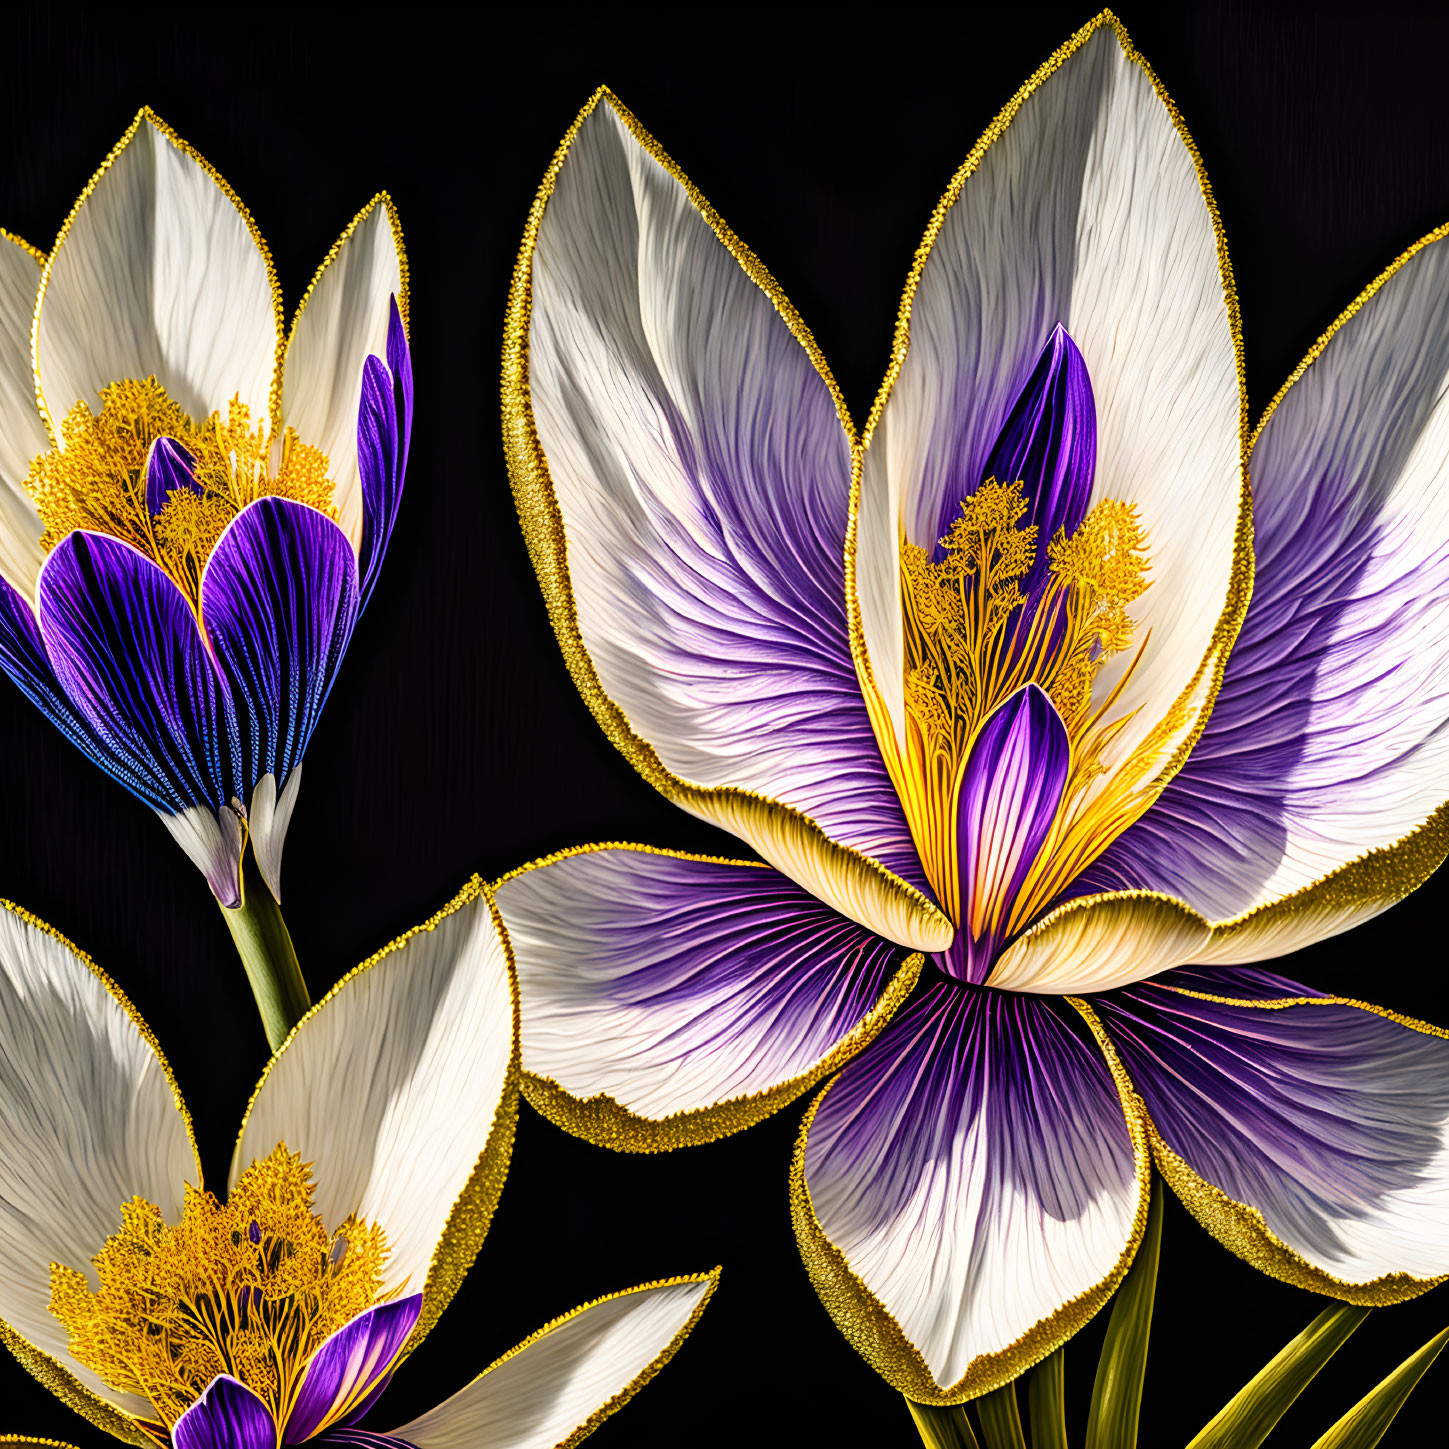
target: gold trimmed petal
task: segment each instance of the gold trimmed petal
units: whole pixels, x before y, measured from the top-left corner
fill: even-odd
[[[273,1072],[306,1027],[356,981],[412,943],[444,927],[458,913],[475,901],[482,903],[502,951],[511,999],[510,1048],[488,1134],[442,1225],[428,1261],[422,1311],[404,1353],[410,1354],[423,1341],[457,1290],[483,1243],[506,1177],[517,1120],[520,1067],[520,1023],[517,975],[507,934],[487,886],[475,875],[449,903],[424,923],[408,931],[350,971],[304,1015],[268,1063],[244,1113],[232,1160],[232,1182],[249,1159],[246,1143],[248,1129],[257,1130],[252,1119]],[[389,1221],[387,1206],[371,1201],[364,1184],[340,1185],[328,1169],[337,1165],[318,1148],[337,1153],[315,1139],[289,1141],[287,1145],[317,1164],[318,1210],[329,1223],[355,1211],[374,1219],[392,1238],[399,1225]],[[396,1019],[371,1023],[381,1053],[385,1054],[399,1026]],[[359,1092],[377,1084],[380,1065],[366,1070],[354,1084]],[[282,1103],[281,1113],[296,1112],[302,1121],[310,1119],[306,1106]],[[337,1062],[329,1063],[329,1077],[340,1075]],[[393,1121],[393,1131],[406,1137],[401,1123]],[[262,1142],[259,1151],[269,1151],[276,1143]],[[351,1037],[359,1037],[359,1024],[354,1022]],[[345,1195],[363,1193],[360,1203]],[[411,1173],[392,1174],[410,1180]]]
[[[20,1446],[20,1449],[74,1449],[74,1446],[62,1441],[32,1436],[7,1434],[0,1436],[0,1444],[11,1444]]]
[[[33,1343],[8,1322],[0,1318],[0,1339],[20,1364],[59,1399],[96,1426],[132,1445],[148,1446],[153,1443],[130,1414],[81,1383],[74,1372],[55,1357]],[[58,944],[88,972],[121,1009],[157,1063],[181,1121],[192,1158],[195,1187],[203,1186],[199,1149],[188,1110],[171,1067],[151,1029],[116,983],[88,956],[54,928],[21,907],[0,898],[0,910]],[[137,1183],[133,1189],[144,1194],[153,1190],[153,1185]],[[122,1201],[115,1202],[115,1225],[119,1224]],[[174,1184],[178,1198],[181,1184]],[[49,1261],[43,1265],[48,1275]]]
[[[468,1385],[431,1412],[391,1432],[424,1449],[556,1449],[572,1449],[626,1403],[668,1363],[697,1324],[717,1286],[722,1270],[718,1267],[710,1272],[659,1280],[602,1296],[555,1318],[499,1358]],[[553,1436],[563,1425],[541,1425],[527,1420],[530,1411],[536,1416],[547,1407],[527,1401],[527,1385],[509,1389],[498,1378],[489,1383],[489,1376],[515,1362],[545,1340],[592,1311],[639,1295],[693,1286],[703,1287],[686,1320],[663,1346],[620,1387],[557,1440]],[[577,1368],[573,1371],[549,1375],[545,1393],[560,1395],[568,1391]]]
[[[924,955],[914,952],[901,961],[872,1008],[815,1066],[763,1090],[726,1099],[700,1109],[675,1112],[663,1117],[649,1117],[631,1109],[606,1092],[581,1098],[550,1076],[523,1068],[522,1093],[531,1106],[555,1125],[595,1145],[626,1153],[658,1153],[714,1141],[749,1128],[787,1105],[836,1070],[874,1040],[913,990],[924,964]],[[773,869],[762,863],[621,842],[606,842],[564,849],[512,870],[489,887],[495,898],[508,884],[532,872],[577,857],[624,850],[667,859],[761,870]]]
[[[943,949],[954,934],[949,922],[925,895],[861,851],[835,841],[803,811],[753,790],[731,786],[701,786],[671,772],[606,691],[583,638],[571,578],[563,517],[537,430],[530,389],[530,337],[533,259],[544,214],[567,156],[584,123],[600,104],[608,106],[644,152],[675,180],[722,245],[771,302],[827,386],[848,439],[856,437],[844,401],[808,328],[758,258],[742,243],[658,143],[605,87],[589,99],[561,142],[531,208],[511,287],[505,327],[502,403],[505,452],[519,516],[557,638],[576,684],[607,737],[654,787],[679,806],[742,837],[776,867],[811,890],[843,914],[914,950]]]
[[[816,1293],[852,1347],[892,1386],[914,1402],[937,1406],[956,1405],[1000,1388],[1046,1358],[1084,1326],[1109,1298],[1128,1270],[1145,1233],[1150,1203],[1151,1159],[1142,1107],[1109,1038],[1085,1001],[1067,998],[1089,1027],[1103,1055],[1117,1091],[1132,1146],[1137,1200],[1129,1238],[1113,1268],[1095,1285],[1058,1307],[1003,1350],[977,1357],[958,1380],[947,1387],[938,1384],[919,1348],[910,1340],[893,1315],[852,1268],[846,1256],[827,1235],[815,1211],[806,1177],[805,1152],[811,1126],[834,1081],[815,1098],[803,1119],[790,1172],[791,1213],[799,1248]]]
[[[39,543],[44,528],[32,498],[24,486],[32,458],[49,448],[49,440],[35,406],[33,378],[27,330],[46,254],[1,228],[0,241],[11,244],[0,251],[0,380],[0,576],[30,604],[44,553]]]
[[[47,293],[65,244],[89,200],[146,123],[208,177],[240,216],[261,260],[270,297],[274,335],[268,381],[264,393],[272,417],[276,418],[280,387],[283,344],[283,306],[281,288],[268,247],[251,214],[222,175],[149,107],[143,107],[86,185],[64,221],[42,270],[31,327],[31,348],[36,402],[53,445],[58,443],[58,423],[76,399],[65,398],[54,413],[48,408],[43,381],[45,343],[42,322]],[[221,393],[205,400],[204,406],[183,394],[177,399],[203,419],[207,412],[226,405],[233,393],[242,391],[244,401],[253,405],[254,421],[262,398],[247,396],[247,378],[239,377],[220,383]],[[160,382],[176,395],[176,379],[160,375],[166,369],[147,369],[156,372]],[[90,305],[103,312],[113,304],[113,299],[90,298]],[[117,378],[97,375],[88,381],[90,391]],[[228,290],[233,279],[224,279]],[[77,395],[89,399],[88,392]]]

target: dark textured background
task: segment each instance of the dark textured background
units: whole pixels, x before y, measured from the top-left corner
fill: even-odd
[[[285,860],[286,912],[314,993],[445,901],[473,870],[489,876],[552,849],[602,838],[717,851],[736,847],[654,795],[596,730],[557,654],[514,518],[499,444],[497,374],[505,293],[526,210],[560,135],[600,80],[612,85],[773,271],[817,335],[857,417],[863,417],[883,370],[901,285],[928,215],[954,169],[1010,93],[1090,12],[1053,6],[957,7],[942,29],[900,4],[852,34],[827,17],[728,9],[580,17],[537,3],[478,29],[449,12],[397,6],[362,24],[338,8],[162,22],[153,10],[51,11],[12,16],[0,65],[0,224],[46,247],[76,195],[140,104],[149,102],[229,178],[267,235],[291,308],[340,228],[379,186],[399,203],[412,267],[418,408],[408,489],[385,574],[313,742]],[[809,1289],[788,1222],[785,1173],[803,1102],[737,1139],[656,1159],[617,1157],[565,1136],[525,1108],[503,1205],[468,1286],[390,1392],[387,1419],[398,1423],[442,1397],[547,1318],[601,1292],[724,1262],[724,1286],[677,1361],[593,1441],[605,1445],[912,1445],[904,1405],[847,1347]],[[1254,417],[1317,335],[1383,265],[1449,214],[1449,148],[1443,144],[1443,65],[1449,29],[1442,7],[1269,10],[1260,5],[1197,3],[1188,15],[1132,5],[1123,17],[1199,141],[1224,217],[1242,301]],[[116,976],[157,1030],[195,1113],[211,1179],[218,1182],[266,1046],[222,922],[201,879],[146,810],[88,764],[6,683],[0,689],[4,760],[0,891],[63,930]],[[1323,1303],[1240,1264],[1171,1203],[1144,1411],[1143,1449],[1180,1444]],[[1441,877],[1372,926],[1308,951],[1287,968],[1302,979],[1446,1023]],[[1373,1316],[1271,1442],[1302,1446],[1449,1318],[1449,1289]],[[12,1364],[0,1364],[0,1430],[104,1442]],[[1449,1363],[1441,1363],[1389,1437],[1391,1446],[1440,1442]],[[1104,1314],[1069,1350],[1071,1413],[1084,1413]]]

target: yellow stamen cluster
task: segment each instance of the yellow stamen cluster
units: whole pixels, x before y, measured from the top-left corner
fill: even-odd
[[[262,496],[280,496],[309,504],[335,517],[327,455],[300,441],[290,428],[276,441],[264,421],[253,429],[248,407],[234,397],[224,421],[218,412],[197,425],[154,379],[117,381],[101,389],[102,411],[96,416],[85,402],[77,402],[61,424],[61,447],[36,457],[24,482],[45,524],[41,543],[48,551],[74,529],[100,531],[131,543],[158,563],[180,587],[194,609],[198,611],[201,569],[225,527],[241,509]],[[199,493],[183,488],[172,491],[160,512],[153,517],[147,503],[146,461],[152,444],[161,436],[173,438],[193,456]]]
[[[989,715],[1015,691],[1033,681],[1052,699],[1068,730],[1073,764],[1066,799],[1076,798],[1100,769],[1099,753],[1124,722],[1103,726],[1102,717],[1120,690],[1093,711],[1093,684],[1108,659],[1129,647],[1134,625],[1126,609],[1147,587],[1146,537],[1132,505],[1109,498],[1096,503],[1073,533],[1060,532],[1047,545],[1048,571],[1033,608],[1025,609],[1022,585],[1038,556],[1037,528],[1020,524],[1028,505],[1022,483],[987,479],[962,505],[960,515],[940,542],[946,557],[933,563],[930,551],[903,540],[901,578],[905,647],[906,758],[895,760],[893,772],[929,876],[946,909],[959,920],[955,825],[957,795],[971,747]]]
[[[72,1354],[113,1389],[145,1396],[166,1426],[172,1425],[219,1373],[235,1376],[266,1402],[280,1424],[294,1403],[306,1360],[332,1332],[381,1299],[388,1247],[383,1229],[351,1217],[330,1233],[311,1209],[314,1190],[309,1165],[282,1146],[247,1169],[225,1203],[188,1187],[181,1222],[171,1227],[153,1204],[136,1197],[123,1206],[121,1226],[93,1261],[101,1286],[93,1293],[84,1272],[52,1264],[50,1310],[67,1327]]]

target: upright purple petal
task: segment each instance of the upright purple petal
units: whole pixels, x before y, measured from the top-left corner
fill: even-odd
[[[173,1449],[276,1449],[276,1426],[270,1411],[261,1399],[237,1379],[221,1374],[210,1382],[202,1397],[178,1419],[172,1430]]]
[[[195,805],[220,810],[236,792],[222,760],[230,706],[229,691],[205,648],[194,616],[178,588],[161,569],[132,546],[104,535],[76,532],[63,539],[45,562],[38,584],[39,628],[54,674],[77,713],[107,751],[109,770],[161,812],[177,813]]]
[[[334,1333],[314,1353],[307,1366],[299,1393],[283,1431],[282,1442],[289,1445],[304,1442],[323,1430],[363,1414],[375,1402],[422,1310],[421,1292],[366,1310]]]
[[[1021,586],[1028,595],[1041,583],[1048,571],[1047,545],[1059,531],[1074,532],[1085,517],[1091,497],[1096,461],[1096,409],[1086,363],[1066,329],[1059,322],[1053,329],[1031,375],[1018,396],[987,457],[983,477],[993,477],[1004,484],[1021,480],[1029,507],[1020,524],[1037,528],[1037,558]],[[943,510],[941,531],[944,535],[959,510],[959,503]]]
[[[959,794],[957,826],[959,923],[955,942],[935,959],[948,974],[973,982],[984,981],[1007,934],[1011,908],[1051,828],[1063,794],[1070,765],[1070,749],[1065,726],[1047,695],[1036,684],[1028,684],[1011,696],[990,716],[972,747]]]
[[[346,649],[358,612],[357,568],[351,547],[339,527],[316,509],[288,500],[268,497],[249,505],[228,527],[210,557],[202,581],[202,617],[213,649],[228,678],[236,701],[239,792],[249,804],[259,783],[270,776],[278,793],[299,765]],[[286,797],[286,810],[266,809],[253,824],[257,854],[275,894],[282,841],[270,835],[284,833],[292,797]]]
[[[357,432],[358,460],[363,506],[363,530],[360,549],[361,607],[369,600],[394,526],[405,480],[413,407],[413,380],[410,351],[395,297],[391,298],[386,363],[371,354],[364,363]]]
[[[147,506],[152,515],[159,514],[165,506],[170,492],[184,490],[199,494],[204,491],[194,478],[195,459],[185,447],[171,437],[163,436],[156,439],[149,451],[145,466]]]
[[[1164,1161],[1164,1172],[1214,1232],[1250,1260],[1291,1281],[1354,1300],[1354,1289],[1384,1281],[1360,1301],[1393,1301],[1420,1291],[1449,1270],[1449,1036],[1430,1027],[1317,993],[1263,971],[1187,968],[1095,999],[1094,1004],[1172,1160]]]
[[[942,981],[921,996],[831,1082],[807,1118],[794,1199],[796,1229],[816,1287],[848,1339],[863,1349],[874,1343],[892,1385],[918,1399],[995,1388],[1070,1334],[1114,1286],[1137,1240],[1144,1206],[1145,1142],[1128,1120],[1108,1066],[1071,1009],[1050,1000]],[[928,1376],[910,1368],[906,1344],[919,1352]]]

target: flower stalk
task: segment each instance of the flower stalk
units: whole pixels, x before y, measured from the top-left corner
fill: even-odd
[[[234,908],[220,907],[245,970],[272,1050],[277,1051],[312,1004],[288,929],[279,906],[262,877],[250,848],[242,855],[242,902]]]

